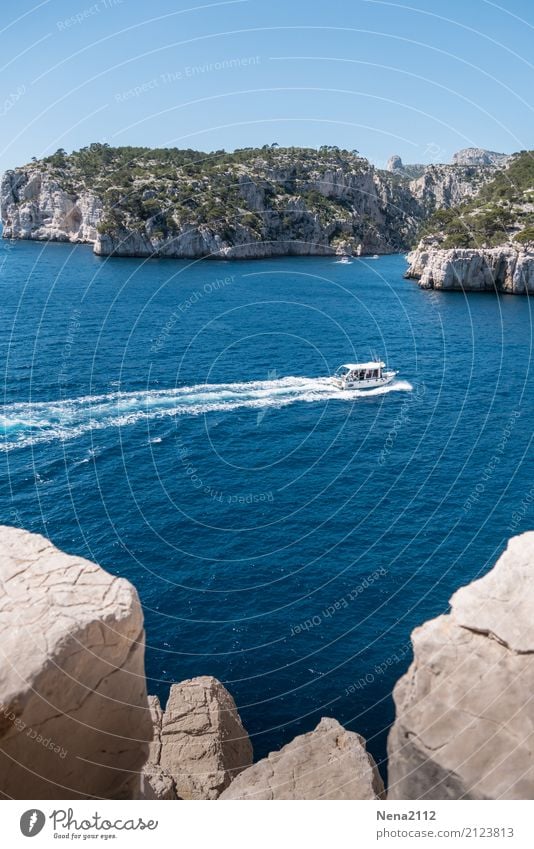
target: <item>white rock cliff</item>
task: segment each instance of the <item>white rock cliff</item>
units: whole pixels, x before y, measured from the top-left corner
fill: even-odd
[[[0,202],[4,226],[3,237],[8,238],[95,243],[97,236],[97,226],[102,214],[102,201],[90,192],[83,192],[75,197],[68,194],[57,181],[37,171],[8,171],[4,174],[0,187]]]
[[[244,165],[236,165],[216,177],[232,196],[231,222],[212,220],[208,223],[194,223],[194,215],[182,211],[177,218],[166,214],[164,201],[157,201],[155,188],[142,190],[134,181],[110,211],[89,179],[65,169],[57,173],[42,163],[35,163],[4,173],[0,190],[0,209],[5,238],[92,243],[96,255],[191,258],[204,257],[249,259],[283,255],[385,254],[404,250],[412,242],[419,223],[435,209],[456,204],[471,196],[495,173],[495,166],[432,165],[395,167],[395,178],[362,159],[332,157],[328,162],[311,153],[303,159],[285,152],[278,164],[262,158],[258,158]],[[182,179],[165,185],[166,196],[188,203],[190,186]],[[201,200],[213,190],[212,177],[203,174],[194,185],[194,198]],[[131,206],[134,200],[154,203],[152,212],[142,221],[132,218]],[[143,178],[157,187],[157,180],[148,170]],[[423,174],[410,182],[409,174]],[[320,198],[336,203],[332,208]]]
[[[422,244],[408,255],[409,267],[404,277],[418,279],[420,288],[442,290],[488,291],[515,294],[530,294],[534,292],[534,252],[526,248],[510,245],[485,249],[444,249],[427,247]]]
[[[112,576],[90,561],[63,553],[44,537],[11,527],[0,527],[0,796],[19,799],[115,797],[133,795],[153,735],[148,707],[144,669],[144,641],[143,618],[136,590],[128,581]]]
[[[252,748],[249,737],[241,722],[232,696],[218,680],[209,676],[203,676],[172,685],[161,725],[161,746],[159,764],[173,779],[178,797],[182,799],[216,799],[238,774],[252,764]]]
[[[428,622],[413,632],[414,660],[408,671],[395,687],[396,718],[388,739],[388,799],[534,799],[534,793],[534,581],[534,531],[509,540],[508,548],[488,574],[456,592],[451,599],[451,612]]]
[[[278,752],[274,752],[241,773],[223,793],[220,799],[273,800],[379,799],[384,797],[384,787],[376,765],[371,755],[366,751],[365,740],[356,733],[345,730],[334,718],[323,718],[313,731],[297,737]]]

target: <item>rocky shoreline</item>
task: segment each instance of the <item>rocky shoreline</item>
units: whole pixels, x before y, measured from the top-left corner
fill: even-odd
[[[484,292],[496,292],[522,295],[534,293],[534,251],[526,247],[507,245],[499,247],[483,249],[463,249],[459,248],[447,249],[428,247],[423,243],[407,255],[409,266],[404,277],[418,280],[420,288],[438,290]]]
[[[240,259],[255,259],[282,256],[316,256],[392,254],[408,249],[422,221],[437,209],[457,204],[472,196],[497,173],[496,165],[461,164],[421,166],[412,180],[402,172],[381,171],[354,151],[295,148],[244,149],[212,160],[198,152],[198,162],[188,160],[184,151],[137,149],[125,164],[123,149],[96,144],[69,155],[62,153],[4,173],[0,186],[0,208],[4,238],[92,244],[96,256]]]
[[[87,560],[63,553],[42,536],[6,526],[0,528],[0,603],[3,659],[0,668],[0,794],[3,798],[256,799],[384,799],[386,790],[363,738],[326,716],[316,728],[254,764],[252,746],[231,695],[219,681],[207,675],[172,685],[164,711],[155,697],[148,696],[144,670],[144,634],[141,609],[135,587]],[[534,799],[534,728],[530,706],[534,684],[534,532],[513,538],[491,572],[452,595],[450,612],[413,631],[414,661],[394,689],[396,716],[388,740],[389,799]]]

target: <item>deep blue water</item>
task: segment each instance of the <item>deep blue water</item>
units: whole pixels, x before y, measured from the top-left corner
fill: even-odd
[[[401,256],[357,260],[345,266],[326,258],[241,262],[102,260],[84,246],[0,243],[0,346],[4,385],[0,460],[2,521],[44,533],[65,550],[89,557],[137,585],[146,615],[148,689],[165,700],[170,682],[201,674],[217,675],[233,693],[259,758],[330,715],[365,736],[376,757],[382,759],[392,711],[391,688],[410,662],[409,635],[414,626],[444,611],[452,591],[489,568],[511,534],[533,526],[532,511],[513,518],[531,485],[532,382],[529,373],[532,338],[531,302],[523,297],[426,292],[401,277],[406,264]],[[401,372],[394,388],[365,396],[334,392],[322,379],[343,362],[369,357],[374,351]]]

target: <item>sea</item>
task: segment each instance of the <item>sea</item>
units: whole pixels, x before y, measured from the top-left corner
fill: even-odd
[[[192,261],[98,258],[88,246],[3,240],[0,244],[0,357],[2,380],[0,423],[0,522],[44,534],[66,552],[92,559],[136,586],[145,612],[147,688],[165,703],[171,683],[201,675],[216,675],[233,694],[258,759],[312,728],[326,715],[362,735],[384,772],[388,729],[394,717],[393,686],[412,661],[410,632],[426,620],[447,613],[452,592],[487,572],[512,536],[533,527],[532,439],[532,309],[529,297],[421,290],[414,281],[403,279],[404,256],[359,257],[344,265],[333,258],[283,258],[255,261]],[[329,378],[340,364],[380,358],[399,372],[392,386],[366,392],[337,390]]]

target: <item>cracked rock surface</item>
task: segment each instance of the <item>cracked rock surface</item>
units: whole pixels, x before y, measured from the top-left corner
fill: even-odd
[[[408,671],[395,687],[396,719],[389,736],[389,799],[534,799],[534,561],[534,531],[511,539],[505,552],[488,574],[456,592],[451,599],[451,612],[428,622],[413,632],[414,660]]]
[[[159,699],[155,696],[148,696],[151,719],[153,724],[153,739],[149,747],[148,759],[142,770],[140,799],[177,799],[175,783],[172,776],[160,766],[160,762],[162,746],[161,737],[163,714]]]
[[[177,796],[182,799],[216,799],[240,771],[252,764],[252,746],[248,735],[242,724],[233,698],[223,685],[214,677],[202,676],[172,685],[161,725],[161,747],[158,765],[174,780]]]
[[[299,800],[340,799],[383,799],[384,790],[383,783],[373,758],[366,750],[364,739],[357,734],[346,730],[333,718],[323,718],[313,731],[297,737],[278,752],[274,752],[240,774],[222,795],[221,799]]]
[[[27,799],[110,797],[125,797],[139,780],[139,773],[147,755],[152,732],[144,672],[144,637],[142,613],[136,590],[128,581],[115,577],[88,560],[66,554],[43,537],[20,529],[0,526],[0,797]]]

